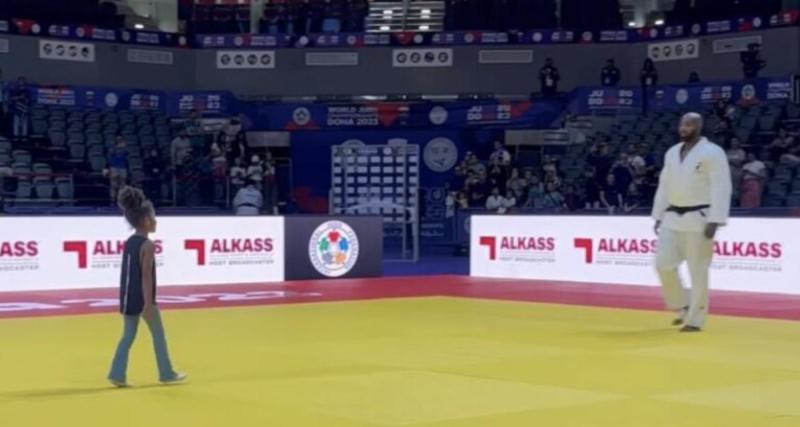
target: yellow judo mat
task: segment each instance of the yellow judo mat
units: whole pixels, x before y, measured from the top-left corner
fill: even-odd
[[[172,311],[163,314],[175,366],[191,374],[188,384],[176,386],[158,386],[149,335],[143,324],[132,354],[129,380],[137,387],[113,390],[103,381],[122,323],[116,314],[0,320],[0,427],[118,426],[271,426],[451,426],[455,427],[534,426],[716,426],[737,427],[800,426],[800,323],[712,316],[707,333],[686,335],[666,326],[670,319],[667,313],[452,298],[410,298],[353,302]]]

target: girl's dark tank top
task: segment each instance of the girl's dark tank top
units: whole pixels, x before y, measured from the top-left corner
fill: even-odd
[[[141,255],[141,249],[143,244],[148,240],[146,237],[138,235],[132,235],[125,243],[122,261],[120,288],[120,312],[125,315],[138,315],[142,313],[144,304],[144,294],[142,286]],[[154,286],[156,277],[155,272],[155,261],[153,264],[153,272]],[[155,300],[155,288],[152,296]]]

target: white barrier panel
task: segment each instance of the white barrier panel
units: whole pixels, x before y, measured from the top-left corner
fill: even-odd
[[[527,279],[615,284],[658,285],[658,279],[654,269],[654,261],[657,239],[653,231],[653,220],[644,217],[552,216],[502,216],[476,215],[471,217],[470,254],[471,275],[479,277]],[[718,234],[711,274],[711,287],[717,289],[777,293],[800,294],[800,219],[733,218]]]
[[[121,217],[0,217],[0,291],[16,291],[118,287],[122,249],[125,241],[132,231]],[[158,231],[150,237],[155,242],[158,281],[159,285],[197,285],[271,282],[284,280],[284,217],[160,217],[158,221]]]

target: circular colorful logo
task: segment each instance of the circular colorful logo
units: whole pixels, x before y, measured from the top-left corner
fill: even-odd
[[[309,255],[311,263],[319,273],[327,277],[340,277],[348,273],[356,264],[359,254],[359,243],[357,233],[347,224],[340,221],[327,221],[315,229],[309,241]]]

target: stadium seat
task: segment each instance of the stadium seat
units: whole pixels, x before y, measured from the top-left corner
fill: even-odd
[[[15,150],[12,152],[12,156],[15,163],[30,165],[32,161],[32,156],[28,151],[22,150]]]
[[[33,186],[30,181],[21,181],[23,180],[17,182],[16,193],[15,191],[15,196],[17,200],[27,200],[32,198],[32,192]]]
[[[35,177],[33,182],[34,184],[34,189],[37,199],[47,200],[54,199],[55,187],[52,180],[48,177]]]
[[[68,178],[64,177],[56,178],[55,183],[58,195],[60,199],[65,200],[74,200],[74,191],[73,182]]]

